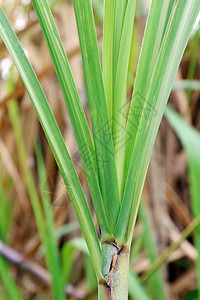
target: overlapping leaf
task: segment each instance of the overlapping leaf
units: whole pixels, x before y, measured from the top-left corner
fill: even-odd
[[[33,4],[36,12],[48,46],[55,68],[63,94],[77,142],[90,189],[91,194],[99,222],[102,228],[102,236],[106,235],[109,231],[109,226],[107,221],[100,189],[98,176],[96,159],[93,142],[90,133],[86,119],[78,94],[70,68],[64,49],[49,6],[47,0],[33,0]]]
[[[126,159],[130,162],[126,166],[126,182],[124,190],[124,196],[121,211],[118,220],[115,232],[115,236],[120,243],[124,243],[124,239],[125,233],[130,242],[138,209],[139,202],[150,157],[157,132],[173,83],[179,64],[186,46],[192,29],[198,13],[200,9],[200,1],[186,0],[188,1],[179,1],[168,33],[162,44],[158,57],[152,64],[152,71],[154,70],[150,83],[146,88],[147,95],[144,98],[142,91],[146,89],[142,84],[146,82],[147,74],[141,73],[137,70],[137,77],[141,76],[140,81],[141,83],[141,89],[134,88],[132,108],[130,110],[127,127],[127,132],[129,128],[135,130],[136,134],[133,140],[127,144],[127,148]],[[141,62],[145,65],[145,60]],[[153,21],[157,22],[157,18]],[[155,11],[158,8],[154,7]],[[151,31],[151,36],[154,36]],[[162,33],[160,33],[161,37],[162,40]],[[148,48],[144,50],[149,51]],[[139,105],[138,109],[136,104]]]
[[[73,0],[79,37],[86,85],[91,118],[92,126],[97,162],[100,185],[107,217],[109,221],[112,231],[114,227],[120,207],[120,200],[117,176],[114,153],[113,143],[112,139],[105,94],[101,69],[94,22],[91,3],[91,0]]]
[[[40,85],[34,72],[21,46],[8,21],[1,8],[0,9],[0,34],[4,41],[19,72],[29,94],[31,100],[34,106],[40,121],[50,145],[66,186],[78,218],[91,255],[95,270],[98,278],[101,277],[101,253],[98,239],[90,213],[78,178],[63,139],[57,124]]]

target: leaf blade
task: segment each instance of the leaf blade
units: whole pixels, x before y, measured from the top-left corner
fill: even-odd
[[[10,299],[23,300],[23,298],[15,282],[9,273],[8,268],[5,262],[1,256],[0,257],[0,273],[2,281],[3,281],[8,293],[8,295],[12,298]]]
[[[95,210],[97,214],[100,225],[102,225],[102,236],[106,235],[110,232],[108,222],[106,216],[101,193],[97,171],[97,167],[93,143],[86,119],[79,97],[71,71],[61,40],[48,3],[46,0],[33,0],[33,5],[36,12],[50,52],[55,68],[70,118],[72,124],[82,160],[84,168],[90,189]]]
[[[25,85],[34,106],[53,153],[69,193],[73,205],[89,248],[96,273],[98,278],[101,278],[101,252],[99,242],[89,210],[79,181],[74,168],[66,147],[59,129],[45,96],[34,72],[18,40],[1,8],[0,9],[0,34],[6,45]]]
[[[165,112],[165,116],[175,131],[183,146],[186,151],[188,159],[189,182],[190,186],[190,192],[192,205],[193,217],[196,218],[199,216],[200,206],[199,198],[200,190],[199,182],[200,174],[200,134],[190,125],[185,122],[174,110],[169,107],[168,106]],[[200,255],[200,225],[196,229],[195,243],[197,251]],[[196,266],[198,282],[198,294],[200,298],[200,259],[199,254],[197,259]]]
[[[100,185],[107,217],[110,223],[111,231],[114,229],[114,226],[120,206],[120,201],[116,167],[110,125],[106,103],[105,93],[104,89],[97,43],[93,16],[91,2],[90,0],[73,0],[75,14],[81,49],[83,66],[84,72],[91,117],[93,134],[99,175]]]
[[[124,197],[115,232],[121,242],[124,242],[123,236],[125,232],[130,243],[130,240],[135,222],[142,190],[156,134],[172,87],[176,72],[191,32],[198,13],[200,9],[200,0],[195,2],[188,0],[183,2],[179,1],[165,42],[160,52],[155,69],[144,105],[142,108],[142,114],[140,117],[139,127],[137,127],[137,134],[134,143],[134,150],[133,150],[124,193]],[[126,226],[128,223],[128,228],[126,232]],[[133,200],[130,204],[130,199]],[[154,113],[156,108],[156,115]]]
[[[121,196],[122,191],[124,172],[125,152],[125,148],[126,142],[124,145],[126,130],[126,102],[127,82],[129,62],[133,30],[134,19],[136,4],[136,0],[129,0],[127,3],[124,19],[121,37],[118,58],[117,62],[116,75],[114,85],[114,90],[113,113],[113,128],[112,128],[114,148],[115,152],[115,158],[117,170],[119,188]],[[122,143],[119,150],[119,143]]]
[[[170,6],[171,0],[162,1],[158,0],[153,0],[151,5],[147,22],[145,30],[143,42],[138,64],[134,86],[131,104],[128,118],[126,138],[127,138],[126,149],[125,174],[125,180],[126,180],[129,168],[129,162],[133,151],[135,138],[139,124],[140,118],[140,109],[142,109],[148,93],[149,86],[155,66],[158,56],[162,40],[166,27],[168,12]],[[128,133],[133,131],[131,141],[128,137]]]
[[[105,0],[104,7],[104,13],[103,34],[103,76],[105,92],[106,99],[107,103],[108,113],[109,116],[111,129],[112,129],[112,120],[113,98],[113,41],[114,19],[114,0]]]
[[[129,273],[129,280],[128,285],[129,295],[132,297],[136,300],[149,300],[151,299],[144,287],[140,281],[140,280],[137,275],[130,270]]]

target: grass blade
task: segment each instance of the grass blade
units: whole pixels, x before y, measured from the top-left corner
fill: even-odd
[[[151,262],[152,264],[156,259],[158,255],[158,254],[156,250],[156,246],[154,242],[154,238],[152,234],[150,224],[148,218],[147,211],[143,201],[141,201],[140,208],[140,214],[142,221],[144,225],[144,233],[145,247]],[[161,270],[157,268],[157,270],[152,276],[152,280],[151,284],[154,294],[154,298],[155,296],[157,300],[162,300],[166,299],[164,288],[164,282],[162,276]]]
[[[98,18],[98,22],[99,20],[102,24],[104,16],[103,14],[104,10],[104,0],[92,0],[92,3],[95,10],[95,16],[96,14]]]
[[[68,283],[70,279],[70,275],[72,270],[73,265],[74,253],[74,249],[70,244],[66,243],[65,243],[62,248],[61,252],[62,270],[62,279],[65,284],[67,284]]]
[[[84,168],[88,181],[95,210],[97,214],[100,225],[105,224],[102,227],[102,239],[109,231],[109,226],[107,221],[100,189],[94,147],[87,122],[85,116],[78,94],[70,68],[62,43],[48,3],[46,0],[33,0],[33,4],[36,12],[43,32],[53,61],[58,78],[63,94],[70,118],[72,124],[82,160]]]
[[[12,225],[13,219],[13,199],[7,199],[4,186],[5,186],[4,178],[3,165],[2,167],[1,156],[0,159],[0,167],[1,171],[0,180],[0,238],[4,243],[7,242],[8,234],[9,231]],[[11,183],[11,187],[9,183],[9,186],[7,186],[7,189],[11,189],[12,188],[12,184]],[[0,146],[1,144],[1,139],[0,141]]]
[[[126,122],[126,102],[127,80],[130,54],[133,29],[136,1],[129,0],[127,5],[121,37],[116,71],[116,76],[114,84],[114,90],[113,113],[113,125],[112,132],[114,144],[115,156],[119,187],[121,196],[122,186],[123,182],[125,154],[125,146]]]
[[[153,0],[150,9],[145,31],[142,47],[137,69],[132,98],[128,121],[127,125],[126,144],[126,150],[125,173],[125,180],[126,180],[129,168],[129,164],[133,150],[135,142],[135,137],[137,133],[139,125],[141,113],[146,99],[149,87],[153,72],[155,67],[159,52],[167,20],[167,14],[171,0],[162,1],[158,0]],[[129,137],[131,131],[131,140]]]
[[[113,82],[115,82],[115,78],[116,74],[117,66],[118,59],[120,46],[121,42],[121,38],[123,29],[125,14],[128,1],[129,0],[115,0],[114,22],[114,26],[113,43]]]
[[[178,80],[180,81],[176,81],[173,86],[173,90],[195,90],[199,91],[200,89],[200,81],[196,80]]]
[[[103,76],[105,92],[106,99],[107,103],[108,113],[109,116],[111,129],[112,129],[112,120],[113,98],[113,41],[114,19],[114,10],[115,4],[114,0],[105,0],[104,7],[104,13],[103,34]]]
[[[59,239],[68,234],[79,229],[80,229],[80,227],[78,223],[79,222],[72,222],[68,223],[64,225],[58,229],[56,230],[55,234],[57,239]]]
[[[168,27],[172,16],[173,10],[175,6],[176,0],[170,0],[170,2],[168,6],[167,16],[165,24],[165,28],[164,33],[165,34],[166,31]],[[164,38],[164,34],[163,36]]]
[[[95,275],[93,266],[91,261],[90,256],[86,255],[84,255],[84,272],[85,274],[87,287],[89,292],[91,292],[95,290],[97,290],[98,284]],[[98,300],[97,297],[92,300]]]
[[[52,282],[56,299],[65,299],[66,297],[64,294],[64,284],[60,279],[61,267],[59,257],[58,247],[55,234],[54,222],[53,218],[51,203],[49,196],[49,193],[42,193],[42,187],[48,192],[48,188],[45,184],[44,180],[47,178],[45,170],[45,167],[39,142],[37,142],[35,148],[37,163],[39,182],[42,198],[42,202],[44,210],[45,219],[46,233],[47,238],[45,238],[45,244],[47,260],[48,267],[51,273],[52,278]]]
[[[172,253],[177,249],[178,249],[182,242],[186,239],[192,234],[194,230],[196,230],[199,225],[200,227],[200,215],[198,215],[184,230],[181,234],[179,238],[165,249],[161,254],[153,263],[147,272],[142,275],[141,280],[143,283],[147,281],[158,268],[160,268],[163,263],[165,263]]]
[[[43,206],[45,209],[45,220],[43,216],[42,209],[37,191],[33,177],[30,169],[27,163],[27,155],[23,138],[22,128],[21,127],[19,113],[18,104],[15,99],[8,103],[8,111],[15,134],[15,137],[17,145],[17,149],[19,157],[20,164],[22,168],[23,175],[28,193],[30,198],[34,213],[38,229],[41,239],[43,245],[45,245],[47,266],[51,272],[52,280],[52,288],[56,299],[61,300],[65,299],[64,291],[64,287],[59,279],[59,261],[55,261],[56,259],[56,245],[57,244],[53,243],[54,230],[50,220],[50,212],[48,211],[50,207],[46,208],[48,204],[47,199],[43,199]],[[43,165],[40,159],[39,170],[39,179],[43,182],[46,177],[45,174],[41,174],[42,169]],[[10,81],[10,87],[12,84]],[[36,153],[38,155],[38,149]],[[45,224],[46,222],[47,219],[47,224]]]
[[[42,211],[41,209],[40,202],[37,192],[34,180],[32,175],[31,170],[27,163],[28,159],[27,160],[27,155],[25,147],[25,143],[24,143],[22,130],[20,122],[18,102],[14,98],[12,101],[8,102],[8,106],[7,104],[9,118],[13,128],[16,142],[19,161],[22,171],[22,175],[33,210],[37,226],[40,236],[40,237],[43,242],[45,235],[45,228]],[[10,89],[11,89],[12,82],[9,83]]]
[[[190,125],[185,122],[176,112],[169,108],[167,108],[165,114],[167,119],[175,131],[187,153],[188,161],[189,180],[190,188],[191,200],[192,204],[193,216],[195,218],[199,216],[200,208],[200,204],[199,200],[200,190],[199,180],[200,176],[200,134]],[[197,275],[198,281],[198,298],[200,298],[200,226],[196,227],[195,244],[199,255],[196,264]]]
[[[94,141],[101,189],[107,216],[110,224],[111,230],[113,230],[120,207],[120,201],[117,176],[114,153],[113,145],[109,120],[104,89],[99,56],[92,9],[91,2],[90,0],[75,0],[73,1],[77,25],[81,50],[84,71],[89,105],[90,109],[91,118]]]
[[[186,0],[188,1],[179,1],[167,36],[159,55],[147,95],[144,99],[140,96],[144,103],[141,107],[141,111],[139,115],[139,122],[137,126],[137,133],[134,140],[134,145],[131,158],[127,152],[127,156],[130,160],[130,167],[128,173],[124,192],[124,196],[120,213],[116,227],[115,234],[116,238],[118,238],[120,242],[124,242],[124,236],[127,232],[127,239],[131,238],[139,205],[139,202],[152,150],[156,135],[173,83],[175,76],[177,70],[184,51],[198,13],[200,9],[200,1]],[[138,111],[136,106],[136,110],[130,110],[127,128],[135,126],[134,122],[131,124],[133,117]],[[144,79],[144,74],[141,73],[142,78]]]
[[[98,279],[101,277],[101,252],[98,239],[91,216],[79,181],[68,152],[61,134],[52,112],[49,106],[41,87],[33,70],[25,55],[23,50],[6,17],[1,8],[0,9],[0,34],[4,41],[19,72],[28,92],[36,111],[40,121],[50,145],[66,186],[79,221],[90,252],[91,256]]]
[[[8,234],[10,227],[10,216],[12,213],[9,208],[9,210],[8,211],[8,206],[10,207],[11,203],[6,201],[5,197],[4,180],[4,176],[3,172],[1,170],[0,180],[0,232],[0,249],[2,246],[1,241],[5,242],[7,240]],[[11,299],[21,300],[23,299],[21,294],[17,286],[14,281],[9,272],[9,268],[7,263],[0,254],[0,280],[6,288],[7,293]],[[2,170],[2,166],[1,157],[0,158],[0,165],[1,169]]]
[[[1,256],[0,257],[0,276],[2,280],[3,281],[6,288],[9,296],[10,296],[10,299],[23,300],[23,298],[14,281],[10,275],[8,271],[8,268],[5,262]]]
[[[151,298],[148,294],[144,287],[137,276],[131,271],[129,271],[129,281],[128,285],[129,295],[136,300],[150,300]]]

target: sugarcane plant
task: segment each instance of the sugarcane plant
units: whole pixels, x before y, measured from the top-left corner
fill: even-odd
[[[92,133],[90,132],[70,68],[68,60],[56,26],[47,0],[32,0],[33,5],[50,53],[60,85],[79,149],[90,191],[99,227],[99,239],[79,180],[64,141],[49,105],[38,80],[22,48],[4,13],[0,7],[0,34],[9,51],[23,81],[47,138],[66,186],[80,224],[93,264],[98,282],[98,299],[112,299],[127,300],[128,296],[129,253],[141,195],[154,142],[161,121],[177,70],[198,14],[200,10],[200,0],[152,0],[145,31],[134,83],[131,102],[127,105],[127,81],[136,6],[136,0],[104,0],[104,7],[102,65],[99,53],[91,0],[73,0],[74,9],[79,37],[86,88],[92,127]]]

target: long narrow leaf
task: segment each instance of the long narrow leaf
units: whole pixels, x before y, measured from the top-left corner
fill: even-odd
[[[18,288],[13,279],[9,273],[9,271],[7,265],[6,266],[5,262],[1,256],[0,258],[0,277],[3,282],[5,287],[6,287],[8,294],[10,297],[10,299],[23,300],[23,298]]]
[[[6,17],[1,8],[0,9],[0,34],[9,51],[20,74],[28,92],[37,113],[40,121],[48,140],[62,175],[78,218],[91,255],[97,276],[99,279],[101,276],[101,252],[98,239],[91,216],[79,181],[71,160],[58,126],[35,74],[30,64],[27,59],[23,50]]]
[[[128,0],[115,0],[114,20],[114,24],[113,43],[113,82],[115,82],[117,66],[118,59],[120,46],[121,42],[121,38],[123,29],[124,21]]]
[[[22,128],[20,122],[18,103],[16,99],[14,99],[8,103],[8,111],[11,122],[15,135],[19,160],[22,170],[22,172],[27,190],[32,205],[35,218],[39,233],[42,243],[46,249],[46,255],[48,268],[52,269],[51,267],[53,262],[52,251],[53,249],[52,244],[49,248],[47,236],[50,234],[47,235],[46,228],[45,221],[43,215],[41,206],[40,201],[32,174],[27,162],[28,161],[26,152],[25,145],[23,138]],[[65,300],[64,293],[64,288],[56,276],[54,276],[55,272],[52,272],[52,279],[53,277],[52,284],[53,290],[55,297],[59,300]]]
[[[192,206],[193,214],[194,218],[198,217],[200,210],[200,203],[199,199],[200,191],[200,186],[199,182],[200,174],[200,134],[190,125],[185,122],[176,112],[169,108],[167,108],[165,114],[167,119],[177,134],[183,146],[186,151],[188,159],[188,166],[189,176],[190,190]],[[196,227],[195,244],[199,255],[196,264],[197,275],[198,281],[198,298],[200,298],[200,226]]]
[[[5,195],[4,180],[4,172],[1,171],[0,178],[0,230],[1,235],[0,240],[0,248],[4,246],[3,245],[2,241],[4,242],[8,239],[7,234],[10,222],[9,217],[10,214],[6,213],[6,205],[10,205],[10,202],[9,204],[5,203],[7,199],[5,199]],[[5,262],[3,258],[0,254],[0,280],[3,284],[6,289],[10,299],[22,300],[23,298],[15,282],[11,276],[10,271],[8,265],[6,261]],[[2,171],[2,167],[1,156],[0,158],[0,167]]]
[[[6,242],[8,241],[8,234],[12,224],[13,220],[13,199],[7,199],[6,194],[4,179],[4,171],[1,159],[1,155],[0,158],[0,167],[1,171],[0,178],[0,237],[1,241],[5,243]],[[2,147],[2,142],[0,138],[0,147]],[[12,182],[11,185],[12,187]]]
[[[60,84],[71,121],[81,156],[88,181],[95,210],[97,214],[99,222],[102,228],[102,239],[104,235],[109,232],[109,226],[107,221],[100,189],[94,147],[87,122],[85,116],[78,94],[70,68],[64,49],[49,6],[47,0],[33,0],[33,4],[39,20],[42,29],[51,55]]]
[[[133,163],[139,153],[141,158],[139,167],[142,174],[135,173],[139,175],[136,179],[137,190],[133,192],[134,198],[131,210],[130,219],[128,225],[127,235],[130,239],[134,228],[134,226],[140,197],[143,185],[156,135],[172,88],[176,73],[188,41],[196,19],[200,9],[200,1],[193,2],[192,0],[183,1],[179,1],[177,5],[176,10],[168,34],[165,34],[165,39],[162,44],[152,79],[150,85],[145,103],[142,112],[143,117],[140,123],[136,140],[139,138],[136,142],[136,147],[133,152],[131,165],[133,166]],[[130,171],[130,176],[127,180],[127,187],[130,186],[133,178]],[[134,220],[133,224],[131,224],[130,220]],[[142,146],[142,151],[140,154],[141,148]]]
[[[106,99],[111,128],[112,128],[112,122],[113,90],[113,42],[114,20],[114,13],[115,1],[113,0],[105,0],[104,6],[104,10],[103,39],[103,76],[105,92]]]
[[[192,29],[198,13],[200,9],[200,1],[186,0],[188,1],[179,1],[165,42],[160,52],[155,69],[144,104],[139,115],[139,122],[137,126],[137,133],[134,142],[134,146],[130,160],[130,166],[127,177],[121,211],[119,217],[115,233],[119,240],[123,243],[124,237],[127,228],[127,238],[130,239],[133,230],[145,177],[157,131],[172,87],[176,72],[189,38]],[[129,115],[129,123],[134,117]],[[137,113],[137,108],[135,111],[131,111],[131,113]],[[129,199],[133,199],[132,206]]]
[[[44,210],[46,230],[46,236],[49,237],[45,239],[45,243],[47,260],[47,264],[52,276],[52,282],[56,299],[66,299],[66,296],[64,294],[64,284],[60,279],[61,267],[59,258],[58,245],[56,240],[54,223],[52,210],[50,198],[48,193],[41,193],[42,197],[42,201]],[[38,174],[40,186],[40,189],[44,188],[47,192],[48,188],[45,184],[44,180],[47,176],[46,175],[44,161],[42,155],[41,148],[39,142],[37,142],[35,148],[37,163]]]
[[[147,210],[143,202],[144,201],[141,201],[140,208],[140,214],[144,227],[144,233],[145,247],[151,262],[152,263],[155,261],[158,255],[153,235],[152,235],[150,223],[148,217]],[[162,275],[162,273],[160,269],[156,269],[158,270],[152,275],[152,279],[151,284],[154,294],[157,300],[165,300],[166,298],[164,288],[164,281]]]
[[[82,56],[88,98],[90,110],[93,134],[98,168],[101,189],[107,216],[112,230],[113,230],[119,211],[120,205],[120,201],[117,176],[114,153],[113,145],[109,120],[102,76],[96,36],[93,16],[91,2],[90,0],[73,0],[76,19]]]
[[[142,117],[142,111],[147,95],[150,83],[155,66],[158,56],[162,39],[164,33],[167,20],[168,12],[171,0],[159,1],[161,0],[153,0],[150,9],[145,31],[142,47],[137,69],[132,98],[128,121],[127,125],[126,144],[126,150],[125,173],[125,180],[126,180],[130,164],[131,157],[135,143],[135,137],[139,129],[140,118]],[[132,137],[130,140],[130,132]]]
[[[129,271],[129,278],[128,287],[129,295],[135,299],[136,300],[149,300],[152,298],[148,294],[144,287],[140,281],[136,274],[135,274],[131,271]]]
[[[167,29],[169,25],[173,12],[174,7],[176,2],[176,0],[170,0],[170,2],[168,8],[166,20],[165,24],[165,28],[163,36],[164,37],[165,32]]]
[[[112,129],[114,145],[116,163],[119,187],[121,195],[121,192],[123,182],[125,154],[125,143],[124,143],[126,136],[126,95],[127,81],[129,61],[131,46],[132,37],[133,31],[134,17],[136,4],[136,0],[129,0],[128,2],[124,19],[124,23],[122,32],[117,64],[116,72],[116,76],[114,84],[114,91],[113,114]]]

